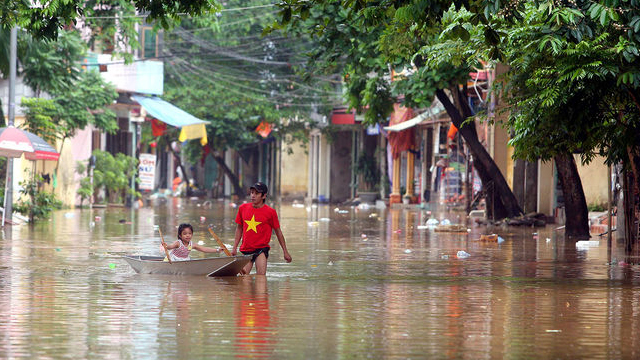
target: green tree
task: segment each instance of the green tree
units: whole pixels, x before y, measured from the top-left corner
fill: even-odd
[[[313,112],[326,114],[338,101],[333,82],[328,79],[316,78],[302,79],[297,72],[304,64],[304,54],[313,45],[308,40],[290,39],[278,34],[262,36],[263,28],[276,19],[277,8],[267,1],[258,0],[253,1],[232,1],[225,3],[228,8],[246,7],[250,9],[240,12],[222,10],[217,23],[211,23],[199,18],[182,21],[181,27],[165,34],[165,98],[200,118],[211,121],[207,126],[208,145],[215,160],[234,186],[234,192],[241,197],[245,192],[240,185],[238,177],[224,162],[224,151],[231,149],[244,153],[254,148],[263,140],[254,130],[262,122],[269,123],[273,129],[272,135],[288,142],[307,139],[306,133],[313,124],[309,116]],[[189,151],[197,159],[202,152],[196,141],[189,146],[197,146],[199,151]]]
[[[25,29],[31,34],[39,38],[57,39],[58,31],[72,24],[76,24],[79,18],[96,25],[94,31],[107,32],[118,26],[114,18],[116,15],[120,15],[118,23],[130,26],[128,17],[135,16],[135,12],[146,14],[147,21],[155,21],[163,27],[169,27],[183,15],[196,16],[216,12],[218,4],[213,0],[160,0],[156,1],[140,0],[127,1],[123,0],[57,0],[45,1],[37,0],[35,1],[5,1],[0,4],[0,22],[6,29],[16,25]],[[109,23],[96,21],[110,19]]]
[[[130,181],[137,171],[138,160],[122,153],[118,153],[114,156],[108,152],[97,149],[91,154],[95,157],[94,181],[92,189],[104,189],[106,194],[105,200],[114,203],[124,201],[124,195],[129,194],[139,198],[141,194],[133,190],[130,186]],[[81,188],[86,194],[85,190]]]
[[[65,140],[74,136],[78,130],[84,129],[88,124],[92,124],[101,130],[112,133],[117,130],[116,114],[107,107],[117,99],[117,94],[113,86],[105,82],[97,71],[85,71],[80,74],[78,80],[61,90],[53,93],[54,99],[34,98],[23,98],[21,104],[24,108],[27,121],[23,124],[23,128],[36,134],[54,144],[59,139],[61,144],[58,152],[62,152]]]
[[[363,111],[367,123],[383,122],[391,111],[393,103],[400,101],[401,94],[406,105],[412,107],[428,107],[435,96],[443,104],[453,123],[460,131],[474,157],[474,165],[487,191],[495,190],[495,196],[488,196],[489,206],[496,218],[515,217],[522,213],[516,199],[496,164],[479,141],[474,122],[466,120],[474,115],[468,104],[465,92],[460,89],[459,84],[466,83],[468,73],[475,63],[444,64],[438,67],[425,66],[424,56],[419,55],[420,49],[435,42],[441,30],[441,18],[451,2],[443,1],[403,1],[372,3],[333,0],[335,1],[311,2],[294,0],[281,3],[281,20],[274,28],[284,28],[290,32],[310,34],[317,45],[311,52],[310,69],[320,71],[342,70],[351,107]],[[409,70],[396,81],[388,82],[392,78],[396,80],[395,73]],[[462,34],[464,29],[458,27],[456,32]]]

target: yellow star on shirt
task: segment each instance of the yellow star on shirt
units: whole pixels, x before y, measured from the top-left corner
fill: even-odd
[[[248,226],[246,231],[253,230],[256,234],[257,232],[257,226],[262,223],[261,222],[255,221],[255,215],[253,215],[251,220],[245,220]]]

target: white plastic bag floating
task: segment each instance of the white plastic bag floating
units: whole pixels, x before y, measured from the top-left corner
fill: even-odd
[[[435,226],[439,224],[439,222],[438,220],[434,218],[431,218],[427,220],[426,225],[429,226]]]
[[[457,257],[461,259],[463,258],[467,258],[470,257],[470,254],[462,250],[461,250],[457,252]]]

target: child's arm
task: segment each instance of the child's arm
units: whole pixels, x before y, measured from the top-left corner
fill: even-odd
[[[193,249],[203,252],[208,253],[218,253],[222,251],[222,248],[215,249],[213,248],[202,246],[197,244],[193,244]]]
[[[163,243],[163,247],[164,247],[168,250],[174,249],[179,247],[179,242],[178,240],[171,244],[169,244]]]

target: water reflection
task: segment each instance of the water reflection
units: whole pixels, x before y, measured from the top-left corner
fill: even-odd
[[[267,279],[265,275],[243,276],[239,281],[239,288],[238,299],[236,303],[235,318],[237,319],[236,328],[235,344],[238,357],[267,357],[271,355],[274,345],[275,338],[274,333],[277,324],[272,324],[269,303],[269,296],[267,290]]]
[[[544,228],[487,228],[476,225],[455,212],[416,210],[281,205],[277,209],[294,263],[285,264],[280,248],[274,245],[267,276],[209,278],[135,274],[120,257],[127,253],[159,255],[160,238],[153,225],[161,225],[166,238],[175,237],[175,227],[183,221],[194,224],[196,239],[215,247],[205,228],[210,224],[227,245],[233,243],[235,208],[230,203],[216,202],[210,207],[187,200],[178,200],[132,212],[126,209],[63,210],[55,213],[51,221],[5,229],[0,246],[0,317],[0,358],[222,358],[245,357],[288,358],[527,358],[533,356],[544,358],[640,358],[640,306],[640,267],[613,260],[625,259],[623,248],[614,242],[610,251],[604,241],[587,248],[576,247],[551,226]],[[439,232],[422,227],[430,217],[465,224],[469,232]],[[481,234],[497,233],[506,240],[501,244],[478,241]],[[455,255],[462,250],[471,255],[463,259]]]

